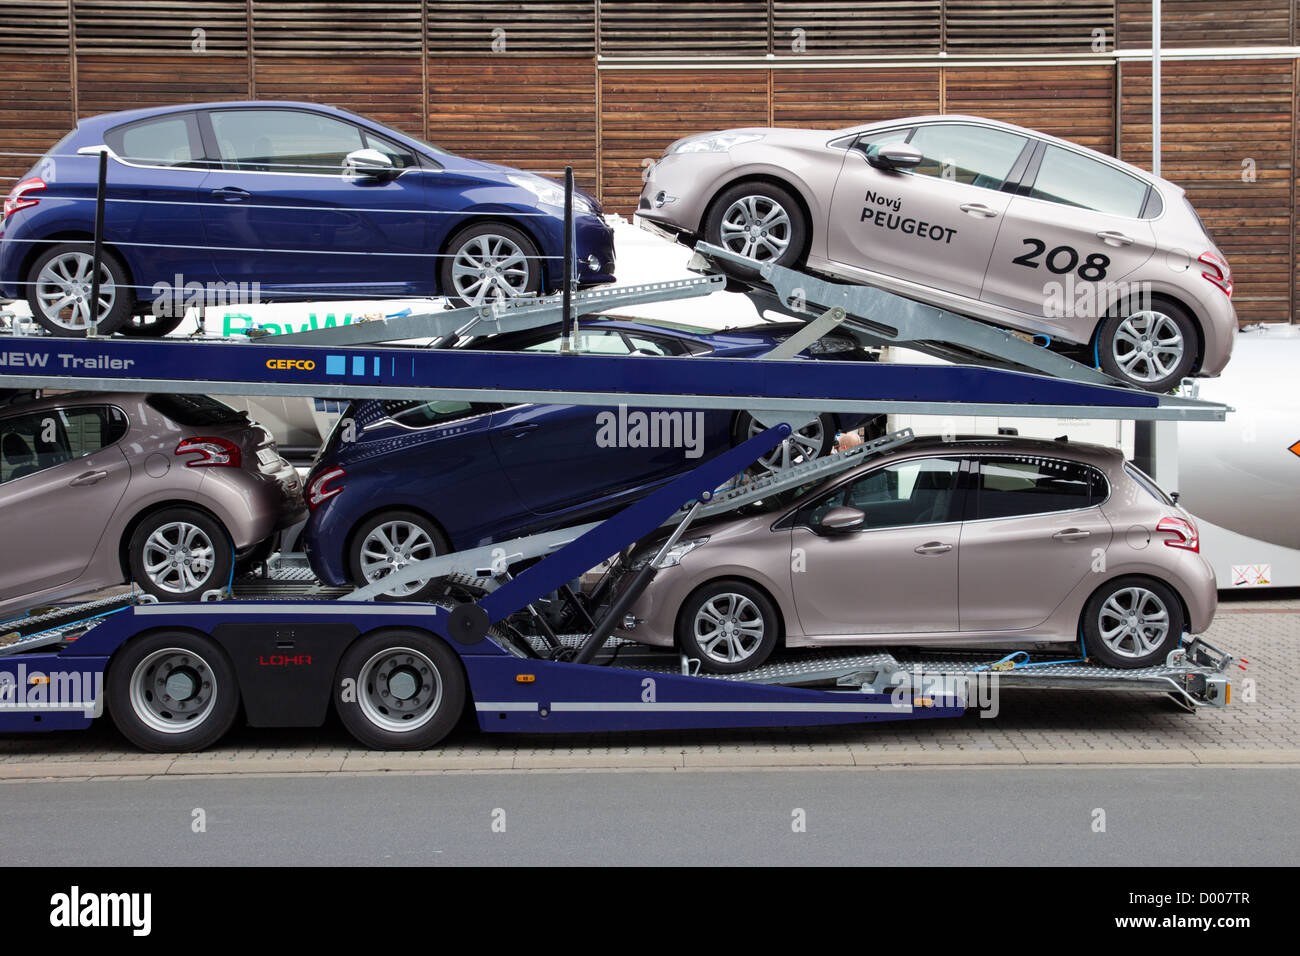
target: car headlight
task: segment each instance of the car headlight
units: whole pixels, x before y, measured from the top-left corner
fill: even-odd
[[[728,151],[736,146],[758,141],[764,138],[762,134],[748,133],[720,133],[706,136],[688,139],[680,143],[672,150],[672,154],[718,152],[724,152]]]
[[[709,536],[702,536],[697,538],[680,540],[668,550],[658,567],[665,568],[678,565],[684,556],[708,542]],[[633,557],[628,565],[630,570],[639,570],[648,565],[658,552],[658,547],[647,550]]]
[[[542,178],[519,175],[508,175],[508,180],[513,184],[529,191],[543,204],[563,208],[564,204],[564,192],[563,188]],[[575,214],[591,214],[595,211],[590,203],[575,192],[573,198],[573,207]]]

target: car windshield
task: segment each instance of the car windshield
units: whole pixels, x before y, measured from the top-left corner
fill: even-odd
[[[433,153],[443,155],[450,155],[449,151],[431,143],[421,137],[403,129],[398,131],[406,138],[418,144]],[[368,115],[351,110],[341,109],[341,111],[357,117],[384,129],[395,129],[391,126],[381,122]]]

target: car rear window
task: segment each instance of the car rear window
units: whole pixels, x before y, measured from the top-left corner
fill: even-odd
[[[180,394],[176,395],[154,394],[147,397],[146,404],[170,420],[187,427],[200,427],[239,424],[248,421],[247,413],[236,410],[216,399],[203,395]]]
[[[1040,514],[1090,507],[1102,503],[1109,494],[1106,479],[1098,470],[1082,463],[1032,456],[1010,456],[982,459],[977,487],[974,516],[976,520]]]
[[[1113,167],[1061,147],[1048,145],[1030,194],[1034,198],[1128,218],[1140,218],[1148,195],[1148,184]]]
[[[1167,505],[1172,506],[1176,504],[1171,497],[1163,491],[1153,479],[1132,463],[1126,462],[1124,468],[1127,474],[1141,487],[1154,498]]]

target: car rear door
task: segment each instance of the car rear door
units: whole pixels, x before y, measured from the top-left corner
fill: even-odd
[[[6,558],[0,578],[0,601],[72,582],[86,569],[127,487],[131,471],[118,443],[128,428],[125,414],[114,406],[101,405],[39,410],[0,419],[0,511],[3,515]]]
[[[1123,288],[1124,281],[1154,255],[1156,236],[1149,220],[1150,202],[1159,202],[1146,183],[1121,170],[1086,155],[1051,143],[1042,143],[1026,176],[1026,182],[1007,208],[1004,225],[997,238],[981,295],[984,301],[1060,324],[1072,341],[1087,341],[1095,324],[1112,301],[1139,292]]]
[[[207,172],[197,115],[194,111],[160,115],[123,124],[105,131],[104,142],[119,159],[110,164],[107,175],[109,199],[105,211],[105,236],[109,242],[122,242],[121,250],[132,268],[136,299],[156,305],[156,315],[171,315],[178,304],[183,309],[183,286],[189,282],[208,282],[214,278],[213,257],[195,237],[202,235],[202,217],[197,201]],[[93,204],[86,205],[86,222],[93,222]]]
[[[984,456],[976,462],[960,544],[960,618],[962,631],[1016,631],[1034,627],[1044,622],[1086,575],[1102,571],[1113,530],[1099,507],[1107,495],[1106,478],[1093,466],[1069,460],[1033,455]]]
[[[208,152],[219,161],[200,186],[205,234],[223,282],[259,283],[262,293],[308,294],[317,289],[333,295],[404,294],[433,287],[437,259],[426,254],[429,227],[424,174],[417,156],[362,127],[322,113],[289,108],[244,108],[206,111],[201,117]],[[341,166],[348,153],[372,147],[392,157],[401,172],[392,178],[348,177]]]
[[[851,148],[836,184],[827,227],[828,257],[835,262],[973,299],[979,298],[990,254],[1012,195],[1001,190],[1022,160],[1027,162],[1030,140],[1023,135],[997,128],[964,123],[923,124],[906,133],[906,141],[923,153],[924,161],[912,170],[884,170],[872,166],[867,155],[884,143],[898,141],[898,134],[870,133]]]
[[[802,630],[813,636],[938,633],[958,630],[958,569],[960,525],[956,518],[959,499],[957,482],[959,458],[926,458],[890,464],[854,478],[798,511],[792,532],[791,587]],[[821,519],[833,506],[859,508],[866,517],[860,531],[833,533],[821,528]]]

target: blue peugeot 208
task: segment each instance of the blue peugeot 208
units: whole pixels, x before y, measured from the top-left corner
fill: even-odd
[[[563,188],[542,176],[453,154],[340,108],[297,102],[254,101],[175,106],[129,111],[83,119],[16,184],[6,199],[0,235],[0,295],[28,300],[37,322],[54,335],[84,335],[90,315],[92,252],[99,151],[109,149],[103,250],[97,317],[99,333],[164,334],[179,325],[190,290],[214,291],[218,304],[240,301],[445,296],[458,306],[557,289],[563,278]],[[574,192],[576,279],[581,286],[613,281],[613,234],[593,197]]]

